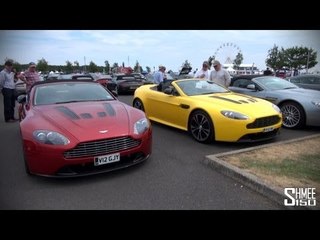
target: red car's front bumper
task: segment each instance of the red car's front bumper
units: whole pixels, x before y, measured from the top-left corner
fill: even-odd
[[[27,167],[31,174],[54,177],[69,177],[89,175],[101,173],[123,168],[142,162],[150,156],[152,151],[152,137],[151,128],[149,131],[140,138],[135,140],[141,141],[139,145],[131,148],[117,151],[120,155],[120,161],[106,164],[98,166],[94,166],[94,157],[110,154],[110,152],[103,153],[103,149],[98,155],[79,157],[66,157],[66,152],[75,148],[79,143],[68,148],[64,146],[60,148],[56,146],[41,144],[26,140],[24,140],[24,154]]]

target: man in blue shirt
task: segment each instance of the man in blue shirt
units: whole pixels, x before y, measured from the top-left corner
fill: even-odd
[[[159,70],[155,73],[154,78],[154,83],[158,84],[162,82],[163,82],[164,78],[164,73],[166,69],[163,65],[160,65],[159,68]]]
[[[165,77],[165,73],[166,67],[162,65],[161,66],[160,64],[159,69],[154,75],[154,83],[157,84],[158,84],[158,90],[160,91],[162,90],[162,86],[163,82],[166,78]]]

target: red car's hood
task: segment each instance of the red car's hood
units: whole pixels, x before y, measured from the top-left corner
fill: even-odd
[[[114,101],[110,102],[83,102],[51,105],[35,107],[35,109],[42,117],[44,119],[63,131],[68,132],[78,139],[80,141],[88,141],[92,139],[102,139],[117,136],[125,136],[129,134],[130,128],[130,122],[127,109],[124,104],[118,101]]]

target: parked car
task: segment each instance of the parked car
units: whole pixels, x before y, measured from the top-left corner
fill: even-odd
[[[143,112],[119,101],[106,89],[99,84],[91,81],[75,80],[55,80],[34,83],[28,96],[20,95],[17,100],[23,106],[20,112],[20,125],[26,171],[32,174],[57,177],[69,177],[101,173],[126,167],[140,163],[149,158],[152,148],[152,129],[149,121]]]
[[[113,81],[111,77],[109,79],[108,76],[99,76],[93,73],[88,73],[90,74],[61,74],[56,78],[59,80],[71,80],[69,79],[78,80],[89,80],[97,82],[101,84],[102,86],[107,88],[108,89],[116,96],[118,95],[117,85],[116,82]]]
[[[143,74],[134,72],[130,74],[127,75],[132,76],[133,76],[137,79],[147,80],[146,79],[146,78]]]
[[[283,126],[287,128],[301,128],[306,125],[311,126],[320,126],[320,96],[319,91],[308,89],[299,88],[298,86],[281,78],[273,76],[267,76],[243,75],[232,78],[229,89],[234,92],[240,93],[265,99],[279,106],[283,115]]]
[[[287,76],[288,71],[284,69],[279,69],[281,70],[277,70],[275,74],[276,77],[282,78],[286,78]]]
[[[95,81],[99,83],[103,86],[106,87],[116,96],[118,95],[118,87],[116,81],[114,81],[111,75],[100,74],[90,73],[94,80]]]
[[[136,73],[134,72],[130,74],[125,75],[128,76],[132,76],[136,78],[134,79],[141,80],[143,83],[143,85],[148,84],[152,84],[154,83],[153,79],[151,82],[147,77],[140,73]]]
[[[133,75],[129,74],[115,74],[113,77],[113,82],[114,80],[117,84],[118,93],[120,94],[125,93],[132,93],[139,87],[145,84],[146,82],[146,80],[141,78],[138,78]]]
[[[240,141],[260,141],[270,139],[277,136],[282,123],[282,116],[278,107],[270,102],[257,98],[236,94],[219,85],[209,81],[197,79],[184,79],[180,80],[167,81],[164,85],[161,91],[157,91],[157,84],[140,86],[134,93],[133,106],[145,112],[150,120],[186,131],[188,131],[195,140],[202,143],[207,143],[215,140],[218,141],[235,142]]]
[[[290,82],[291,82],[300,87],[308,89],[320,90],[320,75],[312,74],[306,74],[304,75],[299,75],[291,77],[285,78]]]
[[[193,77],[189,75],[190,71],[191,73],[192,67],[182,67],[180,71],[176,73],[170,70],[169,69],[168,73],[173,79],[184,79],[191,78]]]
[[[50,80],[54,80],[59,79],[60,75],[60,73],[49,73],[48,75],[44,76],[44,79],[45,81]]]

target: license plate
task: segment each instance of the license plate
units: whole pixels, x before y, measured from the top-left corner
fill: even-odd
[[[267,127],[269,128],[265,128],[264,127],[263,132],[269,132],[274,130],[274,127]]]
[[[94,166],[97,166],[107,164],[114,162],[116,162],[120,161],[120,153],[117,153],[113,154],[107,155],[95,157],[94,160]]]

